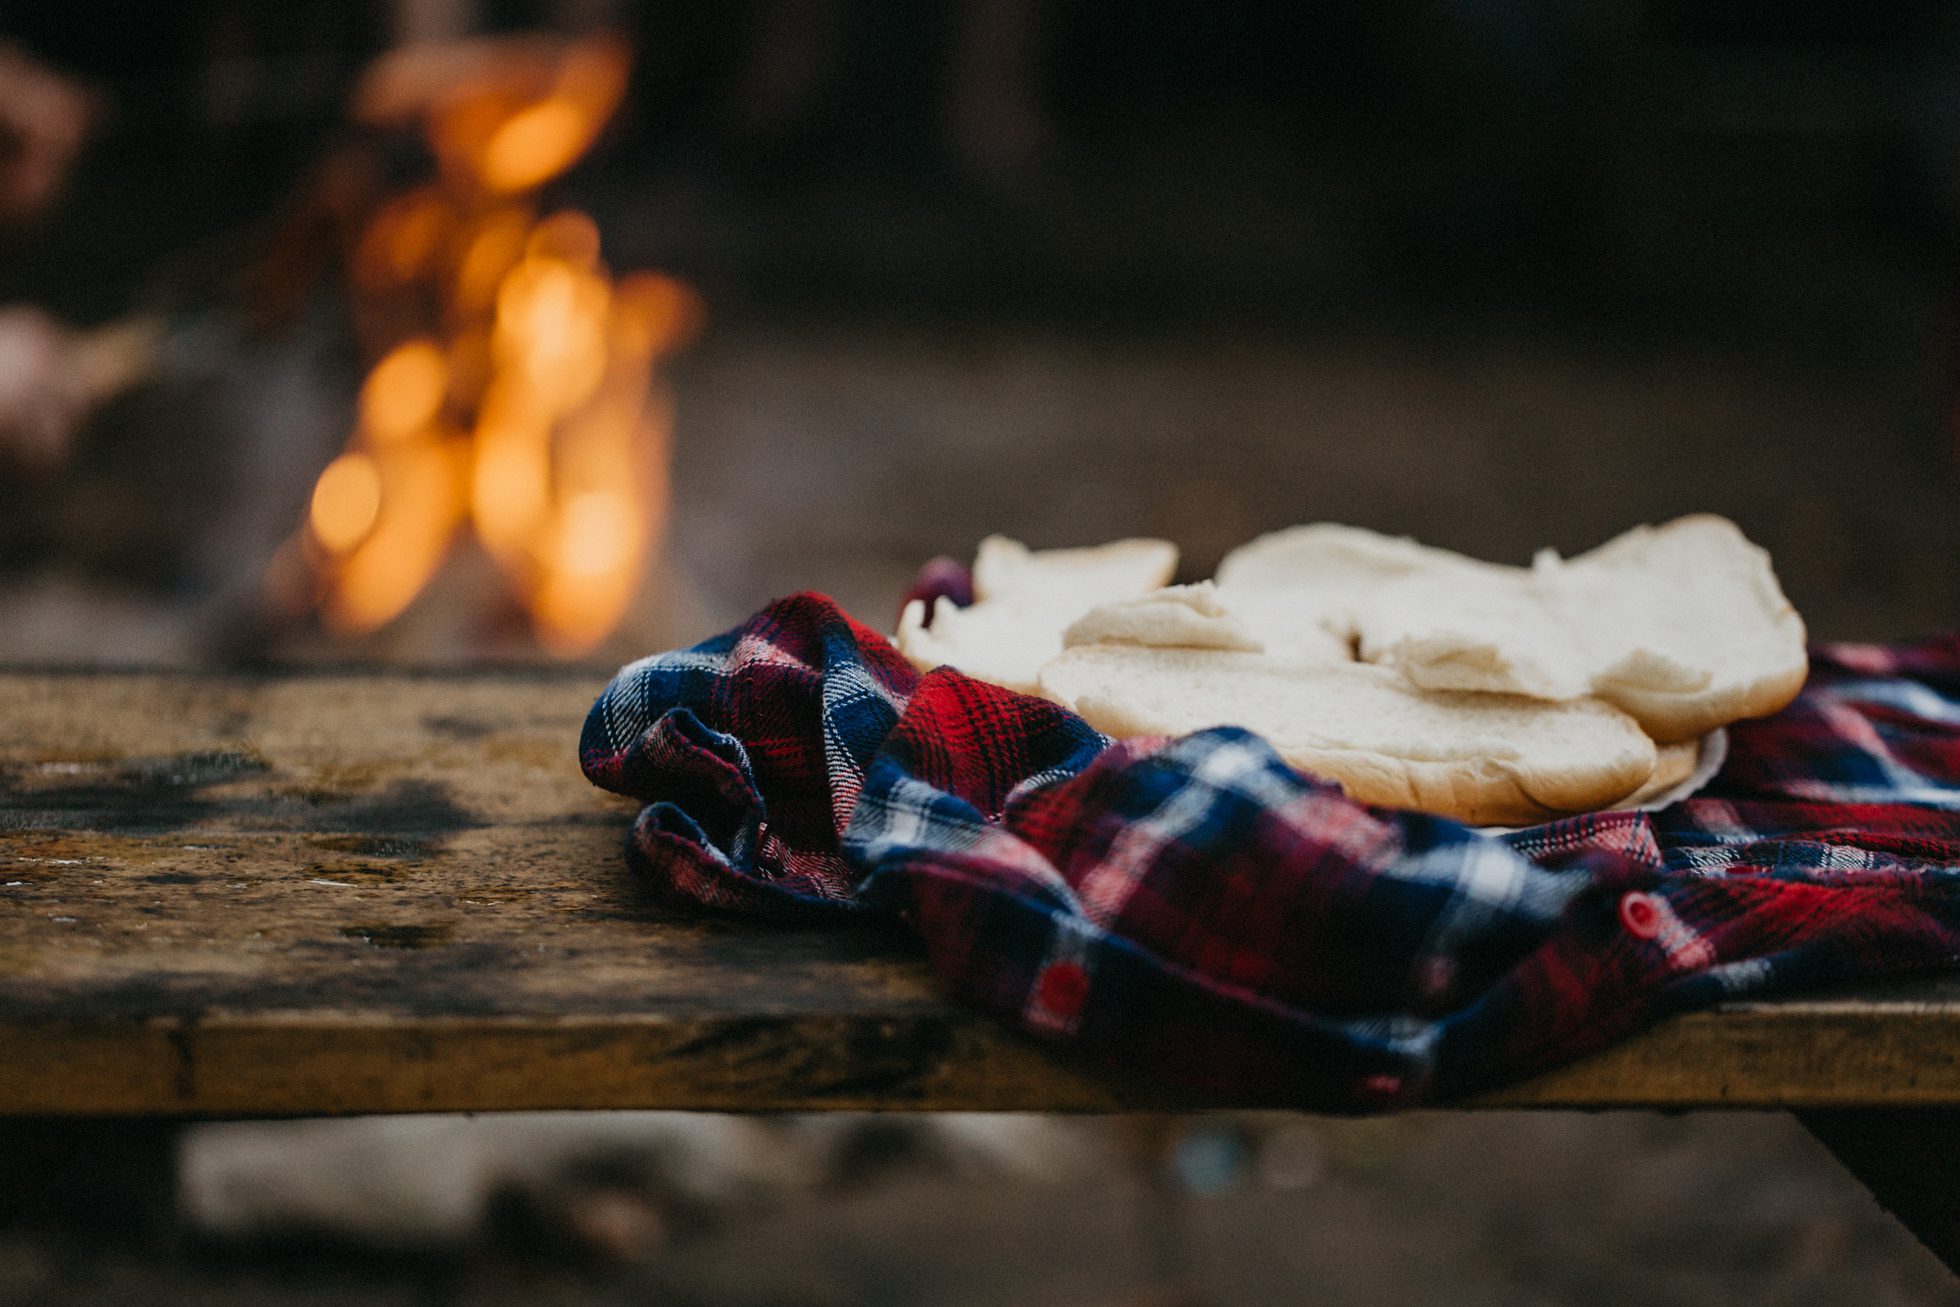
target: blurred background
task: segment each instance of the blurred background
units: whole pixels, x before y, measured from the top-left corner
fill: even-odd
[[[1951,256],[1960,215],[1960,11],[1933,2],[1806,7],[1741,0],[1420,0],[1302,5],[1252,0],[659,0],[218,0],[196,5],[26,0],[0,9],[0,662],[204,665],[323,660],[571,660],[594,670],[719,631],[777,594],[814,587],[884,627],[918,565],[1000,531],[1046,547],[1149,533],[1177,542],[1190,580],[1256,532],[1321,518],[1358,524],[1512,563],[1694,509],[1726,513],[1772,552],[1787,591],[1821,639],[1896,639],[1960,626]],[[1960,1292],[1790,1121],[1630,1116],[1154,1122],[744,1122],[658,1117],[200,1128],[100,1138],[37,1177],[0,1237],[0,1302],[1122,1302],[1186,1289],[1220,1302],[1952,1302]]]

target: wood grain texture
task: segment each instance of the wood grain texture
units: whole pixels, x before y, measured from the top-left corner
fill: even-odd
[[[1100,1075],[937,997],[929,974],[906,940],[877,928],[772,928],[674,913],[628,878],[619,851],[634,805],[593,790],[576,770],[576,732],[601,678],[562,672],[244,676],[11,672],[0,681],[0,1114],[309,1114],[389,1111],[658,1107],[740,1110],[851,1108],[1088,1110],[1272,1104],[1190,1101]],[[1960,1103],[1960,981],[1751,1005],[1679,1019],[1602,1056],[1482,1101],[1483,1106],[1917,1106]]]

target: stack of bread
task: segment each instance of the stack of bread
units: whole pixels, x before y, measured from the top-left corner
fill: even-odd
[[[1724,518],[1699,515],[1634,530],[1569,561],[1545,550],[1528,569],[1495,565],[1356,528],[1317,523],[1263,535],[1227,555],[1213,581],[1169,586],[1177,553],[1167,541],[1127,540],[1094,548],[1034,552],[999,536],[983,541],[974,568],[974,605],[906,606],[898,646],[922,670],[951,663],[970,675],[1062,703],[1111,736],[1174,735],[1226,724],[1259,732],[1295,767],[1335,781],[1362,802],[1430,811],[1471,823],[1518,825],[1643,802],[1677,787],[1693,772],[1704,738],[1732,721],[1777,711],[1800,691],[1807,670],[1804,625],[1780,589],[1767,555]]]

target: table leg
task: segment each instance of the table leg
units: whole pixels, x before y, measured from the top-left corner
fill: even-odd
[[[1795,1113],[1800,1122],[1861,1182],[1880,1204],[1951,1270],[1960,1276],[1960,1187],[1954,1184],[1954,1169],[1960,1162],[1960,1110],[1937,1108],[1850,1108],[1809,1110]]]

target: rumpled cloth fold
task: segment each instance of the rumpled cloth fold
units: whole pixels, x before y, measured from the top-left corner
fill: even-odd
[[[941,669],[920,676],[887,641],[819,594],[780,599],[728,634],[624,667],[593,706],[581,738],[581,765],[593,783],[645,803],[627,841],[628,862],[667,894],[710,908],[779,919],[898,917],[915,932],[951,995],[1104,1062],[1198,1092],[1323,1110],[1370,1111],[1444,1102],[1539,1073],[1617,1041],[1665,1015],[1813,983],[1960,966],[1960,635],[1900,646],[1820,646],[1804,694],[1776,717],[1733,725],[1728,763],[1701,794],[1655,813],[1597,813],[1492,836],[1437,817],[1362,805],[1286,764],[1253,732],[1223,727],[1176,739],[1110,741],[1064,708]]]

